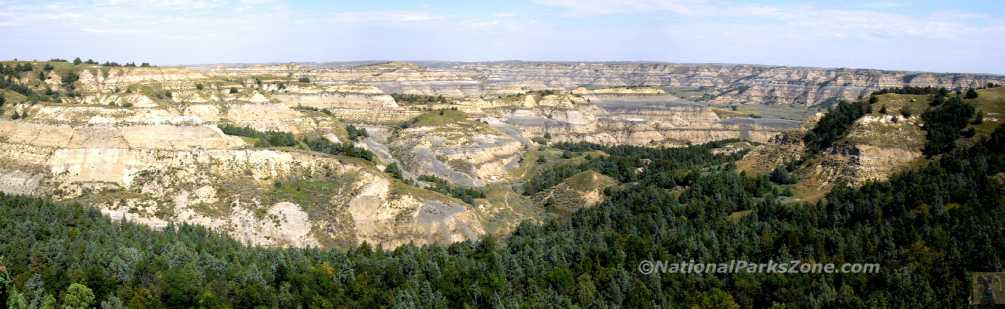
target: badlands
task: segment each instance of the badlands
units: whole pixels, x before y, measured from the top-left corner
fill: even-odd
[[[2,90],[5,100],[0,128],[0,192],[41,196],[90,205],[115,218],[157,227],[185,223],[209,227],[251,244],[303,247],[351,246],[365,242],[390,249],[403,244],[445,243],[509,232],[521,222],[563,213],[545,206],[550,198],[561,195],[565,205],[593,205],[612,180],[584,174],[544,196],[524,194],[520,185],[547,167],[584,158],[568,156],[546,145],[564,142],[676,147],[722,140],[736,140],[752,172],[783,163],[784,155],[801,152],[799,135],[814,115],[841,100],[858,100],[877,90],[903,86],[962,88],[1005,82],[1001,76],[736,65],[639,63],[431,62],[383,62],[208,65],[184,67],[114,67],[86,64],[23,62],[31,65],[8,78],[28,91]],[[870,179],[886,177],[891,164],[902,164],[920,155],[917,148],[863,143],[854,160]],[[234,134],[233,127],[252,132],[290,133],[296,143],[273,146],[255,134]],[[849,168],[843,163],[829,171],[815,171],[830,175]],[[342,151],[320,151],[314,145],[330,145]],[[883,119],[866,118],[877,126]]]

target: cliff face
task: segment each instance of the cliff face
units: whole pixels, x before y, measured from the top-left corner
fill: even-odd
[[[813,105],[839,99],[853,100],[880,89],[903,86],[961,88],[981,86],[990,82],[1005,83],[1005,77],[993,75],[910,72],[839,68],[835,69],[799,67],[713,64],[627,63],[544,63],[522,62],[460,63],[433,63],[417,65],[396,63],[347,68],[339,65],[314,65],[305,74],[319,81],[333,83],[360,82],[377,86],[386,92],[452,96],[456,97],[475,96],[487,94],[502,95],[518,93],[522,91],[551,89],[574,90],[581,87],[592,88],[641,87],[676,89],[700,89],[705,95],[696,99],[713,104],[790,104]],[[248,68],[249,72],[272,73],[288,71],[287,66]],[[240,74],[238,69],[210,71],[210,74]],[[590,90],[580,90],[581,95]]]

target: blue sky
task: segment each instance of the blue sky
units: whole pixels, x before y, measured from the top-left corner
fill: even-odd
[[[0,59],[92,58],[99,60],[150,62],[157,64],[365,60],[487,60],[646,61],[765,64],[1005,74],[1005,1],[821,1],[651,0],[369,1],[198,0],[92,0],[28,1],[0,0]]]

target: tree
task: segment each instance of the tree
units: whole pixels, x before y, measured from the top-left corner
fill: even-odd
[[[960,132],[960,136],[964,138],[971,138],[975,136],[976,134],[975,128],[971,127],[969,127]]]
[[[396,179],[402,180],[403,179],[402,172],[397,164],[398,163],[391,163],[385,167],[385,172],[389,174]]]
[[[239,91],[236,87],[232,87],[229,89],[229,93],[232,94],[237,94]]]
[[[905,118],[910,118],[912,115],[912,111],[907,106],[903,106],[900,111],[901,115]]]
[[[74,59],[73,62],[74,65],[78,65],[82,64],[82,60],[78,57]]]
[[[970,88],[966,93],[964,98],[967,99],[974,99],[978,98],[978,94],[976,90],[974,88]]]
[[[72,283],[63,294],[63,309],[85,309],[90,308],[95,298],[93,291],[85,285],[78,283]]]
[[[883,105],[879,111],[879,113],[883,114],[887,114],[887,110],[885,105]]]
[[[934,106],[938,106],[944,103],[945,103],[945,96],[940,94],[936,94],[933,98],[933,99],[930,103],[930,105]]]
[[[106,300],[101,302],[100,307],[102,309],[123,309],[127,308],[119,298],[113,295],[110,295]]]
[[[41,308],[46,309],[56,309],[56,301],[55,297],[51,294],[47,294],[49,295],[46,295],[43,301],[42,300]]]
[[[870,96],[869,101],[870,104],[874,104],[878,102],[878,97],[874,96]]]

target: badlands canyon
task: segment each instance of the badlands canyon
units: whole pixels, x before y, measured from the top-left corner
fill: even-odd
[[[354,246],[364,242],[389,249],[406,244],[447,243],[509,233],[522,222],[534,222],[596,204],[616,181],[591,171],[578,174],[542,192],[528,193],[523,188],[528,179],[551,167],[589,159],[548,147],[556,143],[679,147],[727,140],[718,151],[744,154],[736,168],[752,174],[765,174],[803,155],[802,136],[826,110],[841,101],[863,100],[880,89],[910,87],[965,89],[1005,83],[1003,76],[742,65],[645,63],[429,62],[377,62],[205,65],[182,67],[117,67],[21,61],[32,67],[14,74],[14,81],[36,93],[49,93],[43,98],[3,89],[5,99],[0,127],[0,192],[38,196],[95,207],[110,217],[160,228],[185,222],[218,230],[245,243],[270,246],[315,247]],[[910,96],[883,94],[876,99],[889,113],[880,115],[878,107],[854,123],[845,139],[792,172],[801,176],[793,200],[816,201],[838,181],[855,185],[881,179],[921,158],[924,136],[918,115],[927,105]],[[292,143],[269,144],[267,135],[292,136]],[[987,106],[986,123],[996,124],[1002,116]],[[995,97],[1001,88],[982,90],[982,97]]]

